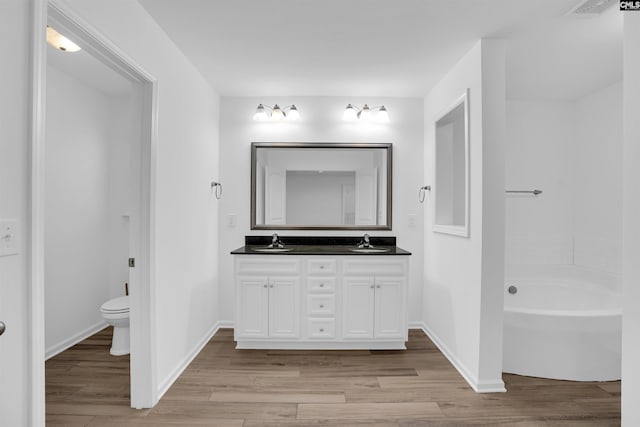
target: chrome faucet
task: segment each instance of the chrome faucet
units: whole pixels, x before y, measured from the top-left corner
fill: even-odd
[[[272,241],[270,245],[267,247],[272,248],[283,248],[284,246],[285,245],[281,242],[279,237],[277,233],[274,233],[272,236]]]
[[[364,234],[362,241],[358,244],[358,248],[368,248],[372,247],[370,244],[370,237],[368,234]]]

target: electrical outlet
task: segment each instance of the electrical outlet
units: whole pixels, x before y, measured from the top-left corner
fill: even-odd
[[[417,224],[417,215],[415,214],[409,214],[408,217],[408,226],[411,228],[415,228]]]
[[[18,220],[0,220],[0,256],[4,256],[15,255],[19,253],[19,245]]]

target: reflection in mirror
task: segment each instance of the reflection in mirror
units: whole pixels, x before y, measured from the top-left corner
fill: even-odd
[[[391,144],[272,143],[252,143],[252,229],[391,229]]]
[[[468,89],[454,104],[435,124],[435,153],[434,218],[434,231],[468,237],[468,217],[469,213],[468,198],[468,149],[469,143],[468,128]]]

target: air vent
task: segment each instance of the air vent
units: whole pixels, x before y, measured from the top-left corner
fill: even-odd
[[[583,0],[567,14],[570,16],[581,17],[585,18],[598,16],[615,3],[617,3],[617,0]]]

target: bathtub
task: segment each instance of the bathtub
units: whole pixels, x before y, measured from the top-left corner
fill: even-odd
[[[621,378],[621,340],[622,302],[618,280],[613,277],[571,266],[530,268],[506,272],[505,295],[503,358],[503,372],[545,378],[581,381],[602,381],[617,380]],[[518,289],[514,294],[508,291],[512,286]]]

